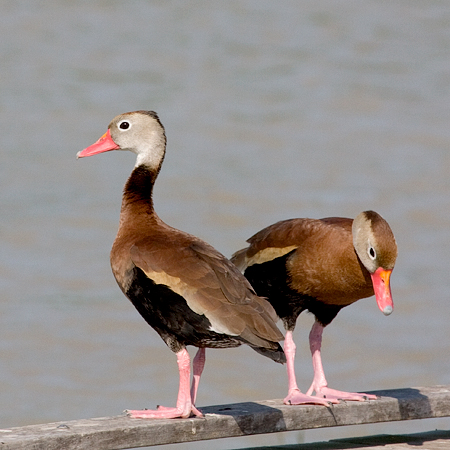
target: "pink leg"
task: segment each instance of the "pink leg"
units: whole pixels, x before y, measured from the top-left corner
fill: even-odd
[[[205,348],[199,348],[193,361],[193,377],[191,389],[191,395],[192,403],[195,404],[200,378],[204,368],[206,356],[205,355]]]
[[[316,321],[311,330],[309,338],[310,342],[310,347],[312,355],[314,374],[313,382],[307,392],[307,395],[311,395],[315,391],[317,396],[329,399],[339,399],[346,400],[363,401],[367,399],[374,399],[378,398],[374,395],[362,393],[356,393],[340,391],[328,388],[323,368],[320,351],[321,347],[323,330],[324,328],[320,323]]]
[[[190,361],[189,354],[185,348],[177,353],[177,360],[180,378],[177,404],[175,408],[162,407],[157,410],[126,410],[127,415],[133,418],[187,418],[192,413],[197,416],[203,416],[192,404],[189,386],[190,380]]]
[[[285,336],[284,351],[286,356],[288,379],[288,394],[284,401],[285,404],[293,405],[306,404],[318,404],[327,406],[331,403],[328,399],[324,400],[321,398],[303,394],[298,388],[296,380],[294,363],[295,359],[296,346],[293,340],[292,331],[287,331]],[[333,399],[332,403],[340,403]]]

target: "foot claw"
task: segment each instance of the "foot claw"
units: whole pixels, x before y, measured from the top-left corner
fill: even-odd
[[[193,414],[194,416],[203,418],[204,417],[203,413],[199,410],[193,405],[192,406],[191,415]]]

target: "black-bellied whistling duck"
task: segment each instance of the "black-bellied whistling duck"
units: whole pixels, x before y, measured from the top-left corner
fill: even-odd
[[[236,347],[244,343],[259,353],[281,363],[287,361],[279,342],[284,337],[274,323],[277,319],[274,309],[266,300],[258,297],[246,279],[230,261],[208,244],[193,236],[168,226],[156,214],[153,207],[152,190],[164,158],[166,146],[165,131],[156,113],[151,111],[137,111],[119,115],[112,120],[107,131],[97,142],[78,153],[77,157],[85,157],[112,150],[129,150],[137,155],[136,165],[124,187],[119,229],[111,251],[111,264],[113,273],[121,289],[143,317],[158,333],[170,349],[176,353],[180,378],[177,406],[173,408],[160,407],[156,410],[128,411],[128,415],[135,418],[164,418],[187,417],[201,414],[194,406],[200,376],[204,366],[206,348],[223,348]],[[199,348],[193,362],[193,383],[190,391],[190,359],[186,348],[189,344]]]
[[[245,275],[259,295],[268,299],[283,322],[286,332],[284,348],[287,360],[288,382],[288,396],[283,400],[287,404],[315,403],[319,404],[338,403],[338,399],[353,400],[376,399],[374,395],[344,392],[328,388],[323,369],[320,353],[323,329],[331,322],[342,308],[358,300],[375,294],[379,309],[386,315],[392,314],[393,306],[389,279],[397,257],[397,247],[394,236],[387,222],[376,212],[366,211],[361,213],[353,220],[348,218],[296,219],[281,221],[262,230],[249,239],[249,247],[236,252],[231,260]],[[296,382],[294,364],[296,346],[292,337],[298,315],[304,310],[308,310],[315,315],[315,321],[309,336],[314,372],[313,382],[306,394],[301,393]]]

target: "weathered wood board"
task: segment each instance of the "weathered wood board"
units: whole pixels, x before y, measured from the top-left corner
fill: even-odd
[[[362,437],[335,439],[325,442],[317,442],[311,443],[274,446],[264,447],[265,450],[353,450],[357,449],[364,450],[446,450],[450,449],[450,431],[442,430],[435,430],[435,431],[403,435],[391,435],[387,434]],[[241,450],[260,450],[261,446],[256,448],[247,448]]]
[[[131,419],[125,415],[27,426],[0,430],[0,449],[17,450],[39,449],[52,450],[87,450],[98,449],[111,450],[230,437],[338,426],[441,417],[450,416],[450,385],[429,387],[400,389],[370,392],[380,397],[376,400],[361,402],[344,402],[328,407],[313,405],[289,406],[284,405],[281,400],[272,400],[205,407],[200,408],[206,416],[202,418],[159,420]]]

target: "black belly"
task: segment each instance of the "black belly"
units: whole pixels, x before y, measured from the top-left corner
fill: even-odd
[[[285,329],[292,331],[295,327],[296,321],[300,313],[306,310],[314,314],[317,320],[324,326],[328,325],[336,316],[342,307],[337,305],[329,305],[319,301],[312,297],[301,293],[291,288],[290,278],[286,268],[286,263],[291,253],[262,264],[255,264],[247,268],[244,274],[259,296],[266,297],[274,308],[278,316],[282,319]]]
[[[237,336],[229,336],[225,334],[220,334],[210,330],[211,323],[206,316],[195,313],[188,305],[185,299],[164,285],[156,284],[141,270],[135,267],[133,275],[133,280],[129,288],[125,293],[147,323],[156,330],[172,351],[177,352],[188,345],[199,347],[222,348],[237,347],[244,342]]]

